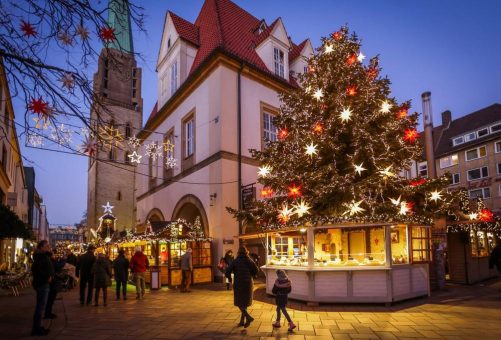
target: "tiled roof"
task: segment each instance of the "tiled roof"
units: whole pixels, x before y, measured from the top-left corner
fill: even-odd
[[[481,144],[488,140],[495,138],[499,138],[501,135],[501,131],[469,142],[458,145],[453,147],[452,138],[463,135],[489,125],[493,123],[501,120],[501,104],[494,104],[487,107],[452,121],[451,122],[449,128],[443,128],[443,132],[439,140],[435,150],[435,155],[437,157],[478,144]]]
[[[199,46],[199,36],[197,27],[188,21],[180,17],[174,13],[170,11],[168,11],[172,19],[175,28],[180,37],[197,46]]]
[[[289,63],[292,63],[293,60],[297,59],[300,55],[301,52],[304,48],[308,40],[309,39],[306,39],[298,45],[293,44],[291,51],[289,53]]]

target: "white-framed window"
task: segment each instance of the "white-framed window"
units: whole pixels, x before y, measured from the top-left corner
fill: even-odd
[[[501,123],[497,123],[497,124],[491,126],[490,129],[491,133],[495,133],[496,132],[501,131]]]
[[[275,74],[283,78],[284,78],[285,70],[285,59],[284,52],[280,49],[278,47],[274,47],[274,66]]]
[[[459,184],[460,180],[460,173],[454,173],[453,175],[452,173],[451,182],[452,180],[452,185]]]
[[[453,154],[448,156],[440,158],[440,167],[441,169],[449,167],[458,164],[458,154]]]
[[[428,175],[427,166],[427,162],[422,162],[418,163],[418,175],[422,177],[427,177]]]
[[[171,95],[173,95],[177,89],[177,72],[178,74],[177,67],[177,61],[176,61],[171,65],[170,72],[170,83]]]
[[[466,161],[469,161],[484,157],[486,156],[486,146],[483,146],[465,151],[465,157]]]
[[[194,144],[195,138],[194,139],[195,133],[195,123],[194,118],[192,118],[185,122],[185,137],[186,135],[185,144],[185,158],[189,157],[194,154],[195,146]]]
[[[467,177],[468,181],[478,180],[479,179],[483,178],[488,177],[488,169],[486,166],[480,168],[469,170],[467,172]]]
[[[474,199],[478,197],[486,198],[490,198],[491,196],[489,187],[484,187],[486,188],[481,188],[477,189],[469,190],[469,197],[472,199]]]
[[[464,137],[462,136],[454,138],[453,139],[453,146],[456,146],[464,143]]]
[[[477,131],[477,138],[480,138],[489,134],[489,130],[488,128],[484,128]]]
[[[464,136],[465,138],[465,142],[468,142],[476,139],[477,137],[477,136],[475,132],[470,132],[472,133],[469,133]]]
[[[273,122],[274,116],[271,112],[263,111],[263,136],[265,141],[269,142],[273,142],[277,140],[277,129]]]
[[[276,255],[279,256],[287,256],[288,254],[288,237],[276,237],[275,240],[275,247]]]
[[[496,168],[497,166],[497,174],[500,175],[501,173],[501,163],[497,163]]]
[[[497,141],[495,144],[495,153],[500,153],[501,151],[501,141]]]

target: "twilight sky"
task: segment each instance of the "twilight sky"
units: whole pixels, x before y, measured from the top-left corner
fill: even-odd
[[[377,0],[302,0],[233,0],[240,6],[258,18],[264,18],[268,24],[280,16],[288,33],[296,44],[309,37],[316,48],[319,44],[320,37],[328,35],[345,23],[362,38],[362,52],[369,58],[379,53],[383,73],[391,79],[393,95],[400,101],[411,99],[414,111],[421,112],[420,96],[423,91],[432,91],[433,123],[440,126],[440,112],[450,109],[454,119],[495,103],[501,103],[501,1],[497,0]],[[87,159],[81,156],[69,155],[23,147],[23,155],[33,161],[33,165],[25,161],[25,166],[35,166],[37,189],[42,196],[47,207],[49,224],[71,224],[79,222],[86,207],[87,183]],[[134,32],[134,49],[143,55],[144,61],[139,61],[143,71],[144,122],[147,118],[156,100],[156,77],[155,68],[165,14],[168,9],[193,23],[203,5],[203,0],[134,1],[145,8],[147,36]],[[25,106],[15,101],[16,116],[18,120],[23,116]],[[20,144],[24,147],[25,141],[21,139]]]

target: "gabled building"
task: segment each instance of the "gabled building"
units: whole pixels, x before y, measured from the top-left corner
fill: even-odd
[[[165,148],[163,158],[150,158],[137,167],[137,171],[149,176],[137,176],[137,219],[142,227],[151,222],[183,218],[191,222],[200,217],[205,233],[213,239],[214,260],[219,258],[228,249],[236,249],[239,235],[246,232],[227,211],[226,207],[241,208],[247,197],[259,196],[259,189],[256,185],[258,164],[251,156],[249,149],[264,149],[267,140],[275,140],[278,133],[272,121],[280,106],[278,94],[298,86],[294,74],[305,72],[307,65],[306,58],[313,54],[312,44],[308,39],[296,45],[288,34],[281,18],[269,23],[255,17],[229,0],[206,0],[196,20],[192,23],[169,11],[166,15],[157,65],[158,81],[158,101],[139,137],[145,141],[174,146]],[[173,168],[166,166],[165,159],[176,158],[177,164]],[[251,253],[259,250],[251,247]]]

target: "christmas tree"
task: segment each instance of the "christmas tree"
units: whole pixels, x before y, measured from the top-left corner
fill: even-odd
[[[238,219],[268,228],[298,225],[316,225],[328,223],[357,222],[408,222],[431,223],[433,217],[451,204],[450,197],[443,189],[448,185],[448,177],[431,180],[417,179],[411,182],[399,176],[399,172],[409,167],[412,160],[420,160],[421,152],[416,128],[418,113],[409,114],[410,102],[398,103],[391,95],[389,79],[381,77],[377,57],[371,59],[365,66],[360,41],[354,33],[350,35],[347,28],[343,28],[328,38],[323,38],[317,53],[308,60],[308,72],[298,75],[299,88],[281,94],[282,107],[274,120],[277,131],[277,141],[268,141],[265,150],[251,150],[253,157],[261,162],[257,179],[263,186],[260,200],[255,201],[252,207],[242,211],[228,209]]]

